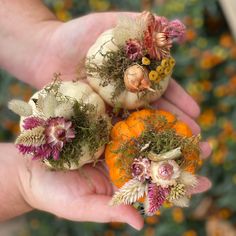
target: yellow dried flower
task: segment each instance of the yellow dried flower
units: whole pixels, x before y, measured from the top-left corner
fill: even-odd
[[[156,70],[158,73],[159,74],[163,73],[164,71],[163,67],[160,65],[158,66],[157,66]]]
[[[153,81],[157,80],[158,76],[158,75],[157,71],[151,70],[149,73],[149,79]]]
[[[169,59],[163,59],[161,62],[161,66],[166,67],[169,65],[168,60]]]
[[[147,57],[142,57],[142,64],[145,65],[150,65],[151,62],[150,61]]]
[[[169,65],[173,68],[175,66],[175,62],[176,63],[174,58],[172,56],[169,60]]]
[[[168,68],[167,66],[164,70],[164,74],[166,75],[169,75],[170,74],[172,70],[171,69],[169,65]]]

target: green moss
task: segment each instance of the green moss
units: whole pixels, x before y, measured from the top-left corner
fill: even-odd
[[[145,121],[146,129],[138,138],[134,138],[124,142],[118,150],[114,150],[114,153],[120,155],[120,158],[118,159],[116,164],[118,168],[122,169],[126,174],[124,177],[131,177],[131,171],[130,167],[135,158],[142,156],[147,156],[151,152],[158,154],[164,153],[174,149],[180,147],[183,154],[181,157],[176,160],[179,165],[183,167],[187,166],[193,162],[184,158],[190,154],[199,154],[199,137],[185,137],[178,135],[172,127],[176,121],[172,123],[168,123],[164,116],[160,116],[155,119],[150,118]],[[197,161],[198,160],[194,161],[195,166],[197,166]],[[156,127],[159,127],[157,132]],[[144,150],[141,149],[146,146]]]

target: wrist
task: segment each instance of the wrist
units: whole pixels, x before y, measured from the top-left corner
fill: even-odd
[[[24,195],[22,191],[21,183],[19,177],[19,171],[18,173],[19,168],[22,168],[22,163],[13,144],[0,144],[1,149],[1,153],[4,153],[4,155],[0,155],[1,164],[0,167],[0,184],[1,188],[0,195],[1,206],[0,211],[0,221],[6,220],[17,216],[32,210],[32,208],[25,200]]]

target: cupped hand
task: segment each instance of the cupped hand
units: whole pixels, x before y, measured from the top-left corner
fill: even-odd
[[[35,208],[52,213],[60,217],[72,220],[81,221],[107,222],[114,221],[126,222],[137,229],[142,228],[143,223],[143,219],[133,207],[129,206],[108,206],[113,192],[113,188],[107,173],[106,168],[101,164],[95,167],[88,165],[78,171],[62,172],[51,171],[42,166],[38,161],[34,162],[27,162],[19,172],[22,193],[29,205]],[[78,66],[85,57],[88,49],[93,44],[100,33],[114,26],[120,13],[97,13],[78,18],[65,23],[57,21],[46,21],[41,23],[38,39],[38,47],[37,52],[29,65],[29,71],[32,71],[23,79],[34,86],[41,87],[51,81],[53,73],[58,72],[62,73],[62,79],[71,80],[77,77],[77,70]],[[191,97],[173,80],[172,80],[164,96],[153,104],[154,107],[167,110],[173,112],[181,119],[190,125],[195,135],[201,131],[194,119],[199,115],[199,107]],[[207,190],[210,186],[210,181],[203,177],[199,178],[199,186],[201,186],[195,193]],[[211,151],[208,143],[201,143],[202,155],[205,159]],[[131,15],[133,13],[123,13]]]

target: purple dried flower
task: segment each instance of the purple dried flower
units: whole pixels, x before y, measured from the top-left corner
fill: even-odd
[[[141,58],[142,56],[142,46],[138,40],[133,39],[129,39],[126,43],[125,48],[126,56],[127,54],[128,58],[132,60],[133,61],[134,61]]]
[[[33,153],[33,160],[40,159],[46,159],[50,157],[51,155],[51,151],[52,153],[51,147],[47,144],[43,144],[45,145],[42,145],[38,147],[36,147]]]
[[[173,39],[176,39],[177,42],[180,43],[184,41],[185,37],[185,31],[186,27],[185,26],[180,20],[176,19],[177,20],[174,20],[169,23],[168,30],[169,37]]]
[[[170,192],[170,189],[168,188],[164,188],[153,183],[150,183],[148,187],[148,192],[145,204],[145,211],[147,215],[151,215],[155,214],[158,209],[162,206]]]
[[[21,152],[24,156],[26,154],[30,154],[34,152],[35,148],[34,146],[27,146],[23,144],[17,144],[16,147],[18,148],[19,152]]]
[[[72,122],[65,119],[61,117],[56,117],[48,119],[46,129],[45,131],[47,142],[54,150],[56,150],[60,151],[63,147],[66,142],[70,141],[75,137],[75,133],[73,128],[72,126]]]
[[[132,164],[131,168],[132,170],[132,176],[142,182],[146,181],[145,180],[150,178],[150,166],[151,166],[150,162],[148,158],[144,158],[140,157],[139,158],[135,158],[133,163]]]
[[[25,130],[29,130],[34,128],[38,126],[44,126],[45,122],[44,120],[38,117],[31,116],[33,117],[28,117],[25,119],[24,119],[23,123],[23,127]]]

